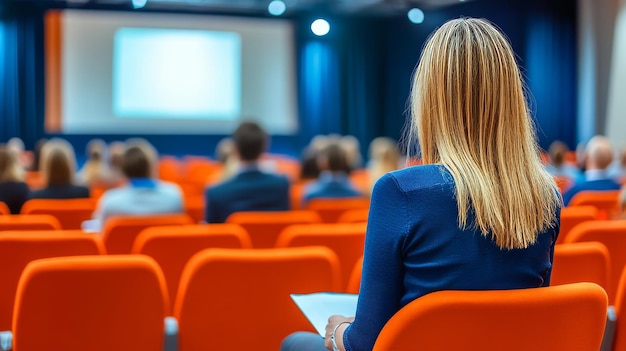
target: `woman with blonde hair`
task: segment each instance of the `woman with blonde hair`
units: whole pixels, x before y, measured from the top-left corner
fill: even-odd
[[[40,170],[44,179],[45,188],[32,192],[30,198],[58,199],[79,198],[86,198],[90,196],[89,189],[83,186],[75,185],[76,161],[73,147],[65,140],[58,138],[53,138],[44,144],[41,151]]]
[[[9,208],[11,214],[19,214],[23,203],[28,199],[29,193],[29,189],[24,180],[25,173],[23,168],[19,163],[18,158],[16,153],[9,149],[5,144],[0,147],[0,201],[5,203]]]
[[[477,290],[533,288],[549,285],[554,247],[559,228],[560,200],[555,183],[542,164],[523,90],[520,72],[510,45],[501,32],[486,20],[463,18],[447,22],[434,32],[425,46],[413,80],[411,99],[412,122],[411,135],[418,138],[424,164],[389,173],[378,181],[373,192],[366,237],[361,285],[355,317],[330,316],[325,339],[301,333],[292,335],[283,342],[283,350],[371,350],[381,329],[394,314],[411,301],[431,292],[442,290]]]
[[[102,184],[107,182],[109,174],[106,156],[107,145],[102,139],[92,139],[87,145],[87,160],[78,175],[81,183],[88,187],[94,184]]]
[[[370,194],[377,180],[387,173],[399,169],[401,157],[397,143],[393,139],[385,137],[378,137],[371,141],[369,147],[369,157],[370,159],[367,168],[367,170],[370,182]]]

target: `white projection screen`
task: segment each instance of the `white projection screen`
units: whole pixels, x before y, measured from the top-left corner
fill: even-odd
[[[288,135],[297,133],[298,125],[293,25],[287,20],[214,16],[73,10],[49,12],[46,18],[46,131],[50,133],[75,134],[229,134],[243,120],[256,120],[272,134]]]

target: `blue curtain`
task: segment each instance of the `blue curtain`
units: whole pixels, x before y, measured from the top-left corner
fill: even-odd
[[[5,142],[12,137],[22,137],[27,147],[33,147],[37,139],[43,135],[43,54],[42,17],[38,16],[26,16],[24,17],[16,17],[0,20],[0,46],[2,50],[0,57],[0,142]]]

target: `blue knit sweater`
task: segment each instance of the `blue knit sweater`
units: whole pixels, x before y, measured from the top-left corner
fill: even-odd
[[[527,288],[549,286],[554,247],[559,228],[558,222],[548,231],[539,235],[536,243],[527,249],[502,250],[490,239],[471,229],[460,230],[457,223],[458,212],[453,177],[442,165],[427,165],[407,168],[387,174],[378,181],[373,193],[367,230],[361,287],[355,320],[344,332],[344,345],[348,351],[371,350],[382,327],[398,310],[413,300],[428,293],[441,290],[474,290]]]

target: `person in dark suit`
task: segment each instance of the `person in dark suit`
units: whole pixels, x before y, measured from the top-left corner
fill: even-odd
[[[257,124],[252,122],[244,122],[236,130],[232,136],[239,159],[239,167],[238,172],[234,177],[223,183],[209,188],[205,192],[206,203],[205,220],[209,223],[223,223],[231,213],[243,211],[280,211],[289,209],[289,183],[286,177],[263,172],[259,168],[259,159],[267,147],[268,137],[264,130]]]
[[[319,168],[322,170],[317,180],[307,185],[304,192],[304,202],[306,203],[312,199],[319,198],[336,198],[363,197],[364,195],[352,185],[346,171],[348,167],[348,160],[346,150],[338,143],[330,142],[321,152],[317,159]]]
[[[74,176],[76,172],[76,164],[74,152],[72,147],[66,140],[56,138],[50,140],[43,146],[40,163],[40,167],[45,183],[45,188],[31,192],[30,198],[53,199],[87,198],[91,195],[88,188],[83,186],[74,185]]]
[[[620,189],[620,184],[613,179],[608,172],[608,168],[611,164],[613,160],[613,150],[609,139],[603,136],[594,136],[587,144],[585,159],[585,179],[577,183],[571,188],[563,194],[563,200],[566,207],[574,196],[581,191],[607,191]]]
[[[29,189],[27,185],[24,181],[24,171],[18,160],[17,154],[4,145],[0,146],[0,201],[5,203],[12,214],[19,214],[23,203],[28,199],[29,193]]]

